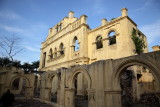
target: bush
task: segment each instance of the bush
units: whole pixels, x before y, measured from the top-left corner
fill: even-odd
[[[14,101],[14,96],[11,92],[10,94],[10,90],[6,90],[8,91],[2,95],[1,100],[1,101],[3,105],[3,107],[7,107],[11,106]]]

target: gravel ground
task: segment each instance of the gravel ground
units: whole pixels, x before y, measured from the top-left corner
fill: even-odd
[[[25,100],[15,100],[15,101],[12,105],[11,107],[54,107],[52,105],[41,102],[37,100],[32,99],[29,99]],[[1,104],[0,107],[3,107]]]

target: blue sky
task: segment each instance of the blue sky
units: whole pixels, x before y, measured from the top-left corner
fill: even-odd
[[[23,62],[31,62],[37,60],[39,60],[40,56],[40,50],[41,44],[45,39],[48,33],[48,28],[52,27],[64,17],[68,16],[68,12],[71,10],[75,12],[75,17],[79,17],[83,14],[86,14],[88,17],[87,21],[91,28],[97,28],[101,23],[101,19],[105,18],[109,20],[113,18],[121,16],[121,8],[125,7],[128,8],[129,17],[137,23],[138,27],[148,38],[148,40],[150,51],[152,51],[151,48],[154,45],[160,45],[160,0],[0,0],[0,36],[11,36],[14,34],[22,39],[21,45],[24,49],[24,51],[16,55],[15,59],[21,60]]]

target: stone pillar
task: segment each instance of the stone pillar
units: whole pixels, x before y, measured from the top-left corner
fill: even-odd
[[[87,89],[88,95],[88,107],[95,107],[96,105],[95,93],[93,89]]]
[[[46,101],[50,101],[51,99],[51,88],[46,87],[44,90],[44,95],[43,93],[44,97],[45,102]]]
[[[105,107],[122,107],[121,100],[121,91],[119,90],[106,90],[105,93],[105,100],[106,104]]]
[[[34,91],[33,87],[26,87],[25,96],[27,99],[33,98],[33,91]]]
[[[75,107],[74,99],[75,89],[71,88],[66,88],[65,91],[65,107]]]

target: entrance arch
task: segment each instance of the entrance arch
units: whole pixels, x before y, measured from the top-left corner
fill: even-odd
[[[12,92],[16,95],[17,95],[18,98],[18,96],[23,97],[21,96],[28,97],[32,97],[32,95],[29,91],[29,89],[31,86],[30,87],[30,82],[28,78],[26,76],[22,75],[18,75],[16,76],[15,76],[11,79],[10,84],[10,88]],[[14,87],[15,83],[17,85],[16,88]]]
[[[45,85],[46,89],[45,87],[47,94],[48,92],[47,97],[48,97],[47,100],[50,101],[55,102],[53,103],[58,103],[58,97],[57,99],[58,95],[59,91],[58,93],[60,86],[60,82],[59,84],[60,80],[60,76],[59,73],[51,73],[48,77],[48,78],[46,82],[46,87]]]
[[[134,59],[128,59],[130,60],[126,60],[121,63],[114,71],[113,78],[112,76],[113,80],[113,81],[115,89],[120,89],[120,85],[119,82],[120,76],[124,69],[128,68],[129,66],[138,65],[143,66],[150,70],[154,77],[156,81],[155,83],[157,87],[156,86],[156,91],[159,91],[160,89],[160,83],[157,81],[160,81],[160,71],[156,68],[157,67],[153,65],[147,61],[143,61]]]
[[[120,84],[120,82],[122,78],[122,73],[124,77],[124,73],[126,72],[127,68],[135,66],[144,67],[148,69],[152,75],[154,79],[154,81],[152,83],[154,87],[155,92],[153,93],[148,92],[141,94],[138,95],[142,95],[142,100],[141,97],[140,98],[138,101],[137,99],[138,103],[141,98],[142,101],[143,97],[148,95],[152,96],[151,95],[154,97],[155,96],[156,98],[155,93],[156,93],[160,91],[160,82],[159,84],[160,78],[160,73],[158,69],[154,64],[154,61],[153,63],[151,59],[150,62],[148,61],[143,60],[139,59],[126,59],[128,60],[124,60],[114,71],[114,74],[112,78],[113,78],[113,84],[114,89],[118,90],[122,92],[123,91],[124,93],[124,90],[121,89],[123,89]],[[123,102],[126,100],[126,99],[123,98],[125,98],[124,94],[122,94],[122,98],[120,97],[121,95],[121,93],[119,93],[119,101],[123,101],[122,102],[124,105],[123,106],[127,105]],[[128,97],[127,99],[127,101],[129,97],[130,96],[125,96]],[[131,87],[134,89],[136,88]],[[134,102],[133,102],[133,103],[137,104]],[[139,84],[138,82],[137,84]],[[146,99],[145,101],[147,101]],[[132,97],[133,99],[133,96]]]
[[[82,73],[85,77],[87,79],[88,85],[88,89],[91,89],[91,78],[87,70],[83,68],[79,68],[75,70],[71,73],[71,75],[69,79],[69,88],[74,88],[74,82],[76,78],[76,76],[80,73]]]
[[[85,107],[95,107],[93,106],[94,104],[93,98],[94,94],[93,89],[92,90],[91,85],[92,81],[90,76],[88,72],[85,68],[80,67],[76,67],[70,75],[70,77],[68,81],[69,81],[69,87],[70,88],[66,89],[67,94],[66,95],[68,100],[65,102],[68,104],[64,104],[68,107],[82,106]],[[76,86],[75,88],[76,77],[77,79],[79,74],[81,74],[85,77],[86,81],[83,81],[86,83],[87,81],[87,86],[84,90],[88,93],[80,95],[79,95],[75,92]],[[75,101],[77,102],[75,106]],[[80,103],[78,102],[80,101]],[[79,101],[78,100],[79,98]],[[82,102],[84,103],[81,103]]]

